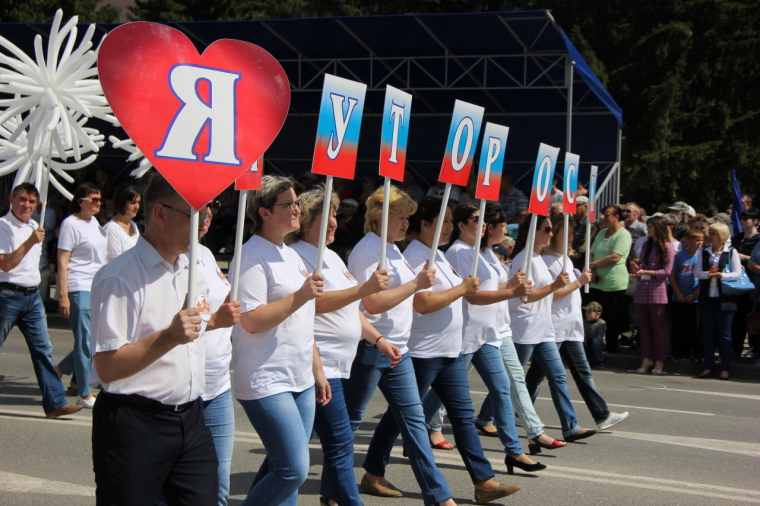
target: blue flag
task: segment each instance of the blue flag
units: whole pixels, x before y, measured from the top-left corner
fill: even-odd
[[[737,234],[743,231],[740,224],[740,217],[743,210],[742,197],[742,193],[739,186],[735,169],[732,169],[732,207],[731,224],[733,229],[733,233]]]

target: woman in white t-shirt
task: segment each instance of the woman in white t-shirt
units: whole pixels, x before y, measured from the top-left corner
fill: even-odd
[[[365,236],[353,249],[348,262],[349,271],[363,284],[378,270],[381,245],[380,239],[383,199],[388,198],[387,261],[388,289],[362,298],[360,308],[370,323],[390,342],[399,348],[402,354],[402,360],[393,368],[390,358],[383,356],[376,347],[365,341],[360,342],[352,367],[346,403],[353,431],[358,429],[369,401],[378,385],[386,399],[400,431],[426,505],[437,504],[451,506],[455,504],[445,479],[436,466],[428,438],[418,390],[409,386],[416,385],[414,370],[407,345],[411,331],[414,293],[431,287],[435,278],[435,270],[426,268],[416,273],[402,255],[395,242],[404,240],[410,215],[416,211],[417,203],[395,186],[391,186],[390,195],[385,196],[383,187],[377,190],[366,200]],[[359,488],[367,494],[388,497],[401,497],[403,493],[384,479],[385,464],[383,458],[387,436],[376,432],[371,441],[363,467],[366,471]]]
[[[533,282],[534,289],[525,303],[518,299],[510,300],[509,307],[513,339],[518,356],[523,367],[533,357],[549,380],[552,398],[560,420],[565,441],[569,442],[587,438],[595,434],[596,430],[582,429],[577,423],[577,416],[574,410],[567,387],[564,367],[557,347],[552,319],[552,294],[569,284],[569,275],[563,272],[554,278],[538,252],[551,243],[553,232],[550,220],[544,216],[538,216],[530,268],[530,278]],[[518,237],[513,254],[513,271],[523,265],[523,258],[527,252],[526,243],[533,217],[528,216],[518,230]]]
[[[139,232],[137,226],[133,221],[139,212],[141,200],[141,195],[138,189],[132,185],[120,187],[117,191],[114,198],[114,202],[116,210],[116,215],[108,222],[103,227],[107,235],[107,242],[106,261],[109,262],[125,251],[134,247],[139,237]]]
[[[596,388],[584,347],[584,329],[583,324],[584,316],[581,299],[580,288],[589,283],[591,278],[591,270],[585,270],[581,273],[573,269],[572,262],[568,260],[568,268],[569,284],[552,293],[552,323],[554,328],[555,340],[565,364],[569,369],[579,391],[596,423],[599,430],[606,430],[628,418],[628,413],[612,413]],[[554,280],[563,272],[563,259],[566,247],[564,243],[564,217],[560,215],[552,219],[553,236],[550,245],[541,250],[542,258]],[[531,365],[526,376],[527,387],[534,403],[537,397],[540,385],[545,378],[543,371],[535,360]],[[576,223],[573,216],[569,217],[568,237],[572,238]]]
[[[103,201],[100,190],[95,184],[83,183],[76,188],[71,203],[72,214],[62,221],[58,242],[58,264],[59,314],[68,319],[74,335],[74,349],[57,365],[59,376],[72,374],[72,383],[75,383],[78,395],[77,404],[92,409],[95,403],[95,396],[90,390],[88,382],[92,356],[90,346],[90,294],[93,277],[106,262],[106,235],[94,215],[98,213]]]
[[[462,297],[475,295],[479,287],[479,279],[468,276],[463,280],[440,251],[436,249],[436,277],[432,288],[418,292],[413,297],[414,314],[410,338],[408,344],[420,396],[424,396],[429,389],[436,392],[447,408],[454,431],[455,442],[475,486],[475,501],[480,503],[504,497],[517,490],[520,486],[500,484],[493,480],[494,474],[490,461],[485,457],[473,420],[474,414],[462,352]],[[416,238],[405,249],[404,256],[416,271],[421,271],[429,259],[441,207],[441,199],[427,197],[419,203],[417,211],[411,216],[409,230]],[[397,438],[399,431],[391,412],[387,410],[376,430],[376,436],[383,433],[386,437],[384,459],[386,463],[390,457],[390,449]],[[446,208],[439,244],[446,244],[453,228],[451,210]],[[442,441],[435,448],[454,449],[448,442]]]
[[[344,385],[348,380],[358,344],[361,338],[376,346],[381,353],[391,359],[391,367],[401,359],[400,350],[381,335],[367,320],[358,308],[361,298],[387,289],[388,277],[385,270],[376,270],[365,283],[359,284],[336,253],[325,248],[323,263],[324,291],[316,303],[316,315],[314,325],[314,335],[324,373],[330,386],[332,398],[328,405],[316,404],[314,428],[320,439],[324,456],[319,500],[332,506],[362,506],[353,470],[354,456],[353,435],[344,397]],[[324,187],[301,193],[298,199],[301,208],[300,229],[286,238],[286,242],[300,255],[308,271],[313,272],[316,266],[324,198]],[[337,225],[336,214],[339,203],[338,194],[332,193],[326,240],[327,245],[334,242]]]
[[[532,400],[527,388],[524,370],[520,362],[513,342],[509,310],[509,302],[505,300],[500,303],[499,314],[500,318],[499,333],[502,339],[500,352],[510,383],[510,398],[517,414],[517,422],[524,427],[528,438],[528,446],[530,454],[541,453],[541,448],[552,449],[563,448],[567,444],[545,434],[542,423],[534,408]],[[484,221],[486,225],[485,236],[481,244],[481,254],[499,273],[499,285],[506,283],[510,277],[508,267],[500,262],[491,246],[501,242],[507,227],[507,215],[496,202],[487,202]],[[493,423],[491,396],[490,392],[483,402],[475,425],[485,436],[498,437],[497,430]]]
[[[502,342],[500,331],[503,324],[500,317],[501,305],[503,301],[529,293],[530,287],[522,282],[522,276],[515,277],[514,281],[500,283],[500,267],[491,264],[482,254],[478,253],[479,257],[477,269],[480,286],[477,294],[464,296],[463,309],[462,353],[466,366],[473,365],[483,380],[489,392],[496,422],[497,434],[506,451],[505,463],[511,475],[514,467],[531,472],[543,470],[547,466],[535,462],[524,453],[517,435],[510,395],[510,381],[499,352]],[[476,252],[475,247],[477,238],[482,235],[486,228],[478,229],[480,213],[479,207],[471,203],[459,205],[453,212],[454,228],[451,238],[453,242],[446,253],[446,258],[456,270],[462,273],[471,273]],[[441,403],[433,391],[427,393],[423,401],[426,416],[431,420]]]
[[[291,179],[277,176],[264,176],[260,190],[254,191],[246,213],[253,222],[254,235],[241,248],[240,286],[241,318],[232,331],[234,368],[233,379],[234,396],[241,404],[267,451],[267,456],[261,466],[243,505],[296,504],[298,487],[306,480],[309,467],[309,441],[313,426],[315,402],[327,403],[330,399],[329,386],[324,376],[314,342],[315,298],[322,296],[323,276],[308,272],[299,255],[284,243],[285,236],[299,228],[300,209]]]

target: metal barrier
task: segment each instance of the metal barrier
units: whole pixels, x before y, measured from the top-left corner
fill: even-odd
[[[620,163],[616,161],[611,168],[602,184],[598,187],[596,195],[597,206],[597,210],[600,211],[609,204],[618,204],[620,200]]]

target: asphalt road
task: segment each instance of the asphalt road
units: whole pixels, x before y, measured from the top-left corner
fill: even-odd
[[[545,451],[537,459],[550,467],[541,473],[506,475],[503,452],[496,438],[480,438],[500,482],[522,484],[521,492],[493,504],[610,505],[646,504],[667,505],[703,505],[760,503],[760,371],[746,358],[735,364],[732,381],[700,380],[694,376],[696,366],[687,362],[666,364],[667,376],[635,375],[638,359],[632,355],[621,354],[607,358],[608,369],[594,373],[598,387],[613,411],[630,411],[630,419],[608,432],[552,452]],[[15,328],[0,352],[0,505],[94,505],[94,483],[90,447],[91,412],[84,410],[64,420],[45,420],[36,381],[23,337]],[[240,406],[236,404],[236,441],[232,467],[230,504],[240,504],[266,452]],[[385,499],[361,495],[366,506],[421,504],[421,496],[408,463],[402,456],[399,440],[386,477],[406,494],[402,499]],[[435,450],[436,461],[447,479],[458,504],[473,504],[473,488],[457,451]],[[361,480],[363,455],[374,428],[386,406],[381,394],[377,391],[356,440],[355,469],[357,480]],[[299,505],[318,505],[322,453],[318,444],[311,444],[311,472],[300,492]],[[539,395],[537,409],[550,435],[561,438],[558,421],[546,386]],[[72,347],[71,331],[52,329],[55,361],[59,361]],[[594,422],[571,381],[571,391],[582,426],[592,428]],[[473,401],[478,409],[486,389],[475,372],[470,376]]]

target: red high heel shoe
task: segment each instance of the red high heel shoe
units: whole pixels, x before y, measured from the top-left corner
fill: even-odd
[[[547,449],[551,450],[567,446],[566,442],[554,439],[552,443],[550,444],[541,443],[540,441],[536,440],[529,440],[528,449],[529,447],[529,454],[533,455],[541,453],[541,448]],[[532,443],[529,441],[534,441]]]

